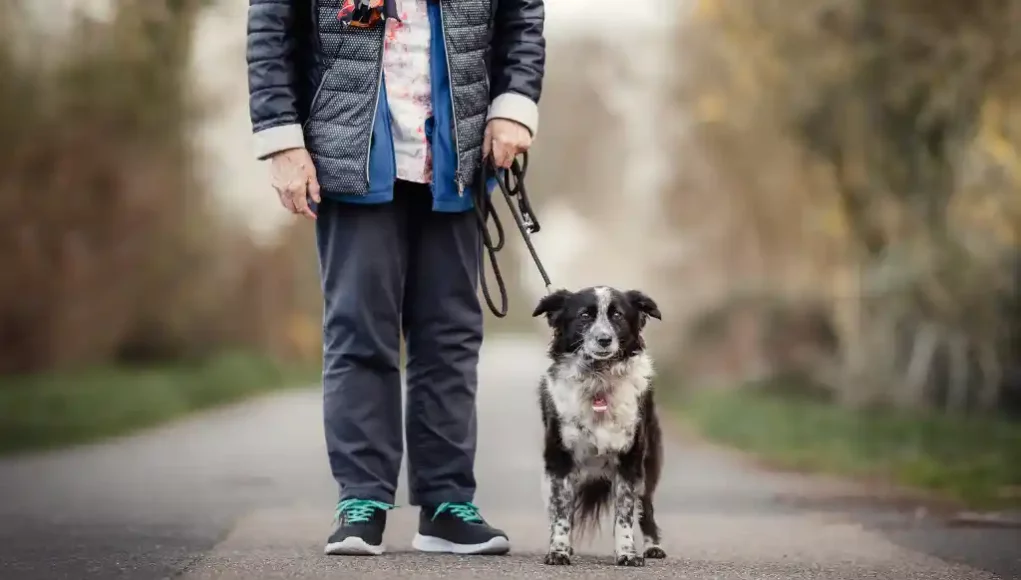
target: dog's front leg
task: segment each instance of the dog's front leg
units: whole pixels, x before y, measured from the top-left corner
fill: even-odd
[[[550,544],[544,563],[551,565],[569,565],[572,553],[571,538],[573,519],[575,487],[573,480],[569,475],[563,477],[547,474],[546,489],[546,502],[550,526]]]
[[[644,558],[637,553],[634,533],[636,509],[638,499],[634,483],[626,477],[618,476],[615,481],[614,492],[614,535],[616,564],[623,566],[644,566]]]

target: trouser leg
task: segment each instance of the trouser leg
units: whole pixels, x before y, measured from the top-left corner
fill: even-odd
[[[409,491],[412,505],[436,505],[443,502],[464,502],[473,500],[475,489],[474,465],[476,442],[476,397],[478,357],[482,341],[483,316],[477,293],[480,258],[480,234],[474,212],[444,213],[431,211],[431,198],[427,189],[420,189],[417,195],[408,195],[412,217],[410,232],[409,263],[403,308],[407,364],[406,428],[409,464]]]
[[[374,205],[346,204],[324,199],[319,206],[316,227],[324,301],[324,365],[323,370],[325,435],[331,470],[341,489],[341,498],[361,498],[393,503],[403,451],[401,412],[400,341],[400,315],[408,257],[407,244],[408,205],[396,195],[393,203]]]

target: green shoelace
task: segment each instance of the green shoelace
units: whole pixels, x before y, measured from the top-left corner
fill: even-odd
[[[364,523],[370,521],[375,511],[380,510],[388,511],[396,507],[386,503],[373,500],[351,499],[340,501],[337,506],[335,515],[338,520],[343,518],[346,523]]]
[[[456,503],[450,502],[446,502],[439,505],[432,517],[433,520],[444,512],[448,512],[465,522],[472,523],[481,523],[483,520],[479,513],[479,509],[473,504],[469,502],[462,502]]]

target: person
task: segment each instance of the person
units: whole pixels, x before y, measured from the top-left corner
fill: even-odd
[[[511,549],[506,533],[489,525],[473,502],[475,489],[477,363],[483,336],[483,316],[477,291],[481,265],[481,235],[472,196],[484,159],[503,169],[529,147],[536,133],[545,62],[544,0],[249,0],[247,42],[250,109],[257,158],[269,161],[271,181],[285,209],[315,221],[324,306],[323,339],[324,424],[329,464],[340,489],[335,528],[327,541],[327,554],[382,554],[387,511],[393,509],[406,429],[409,503],[420,508],[419,527],[411,545],[420,551],[495,555]],[[401,337],[406,351],[406,391],[402,424]]]

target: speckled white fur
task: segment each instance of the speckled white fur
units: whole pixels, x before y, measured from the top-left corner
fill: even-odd
[[[643,352],[633,358],[614,364],[599,372],[594,372],[580,355],[556,367],[547,377],[546,384],[561,422],[561,435],[565,448],[570,449],[579,463],[588,465],[590,460],[597,460],[599,456],[616,455],[630,448],[639,419],[639,399],[649,388],[654,371],[651,357]],[[592,394],[603,393],[608,403],[608,411],[597,413],[592,408]]]

